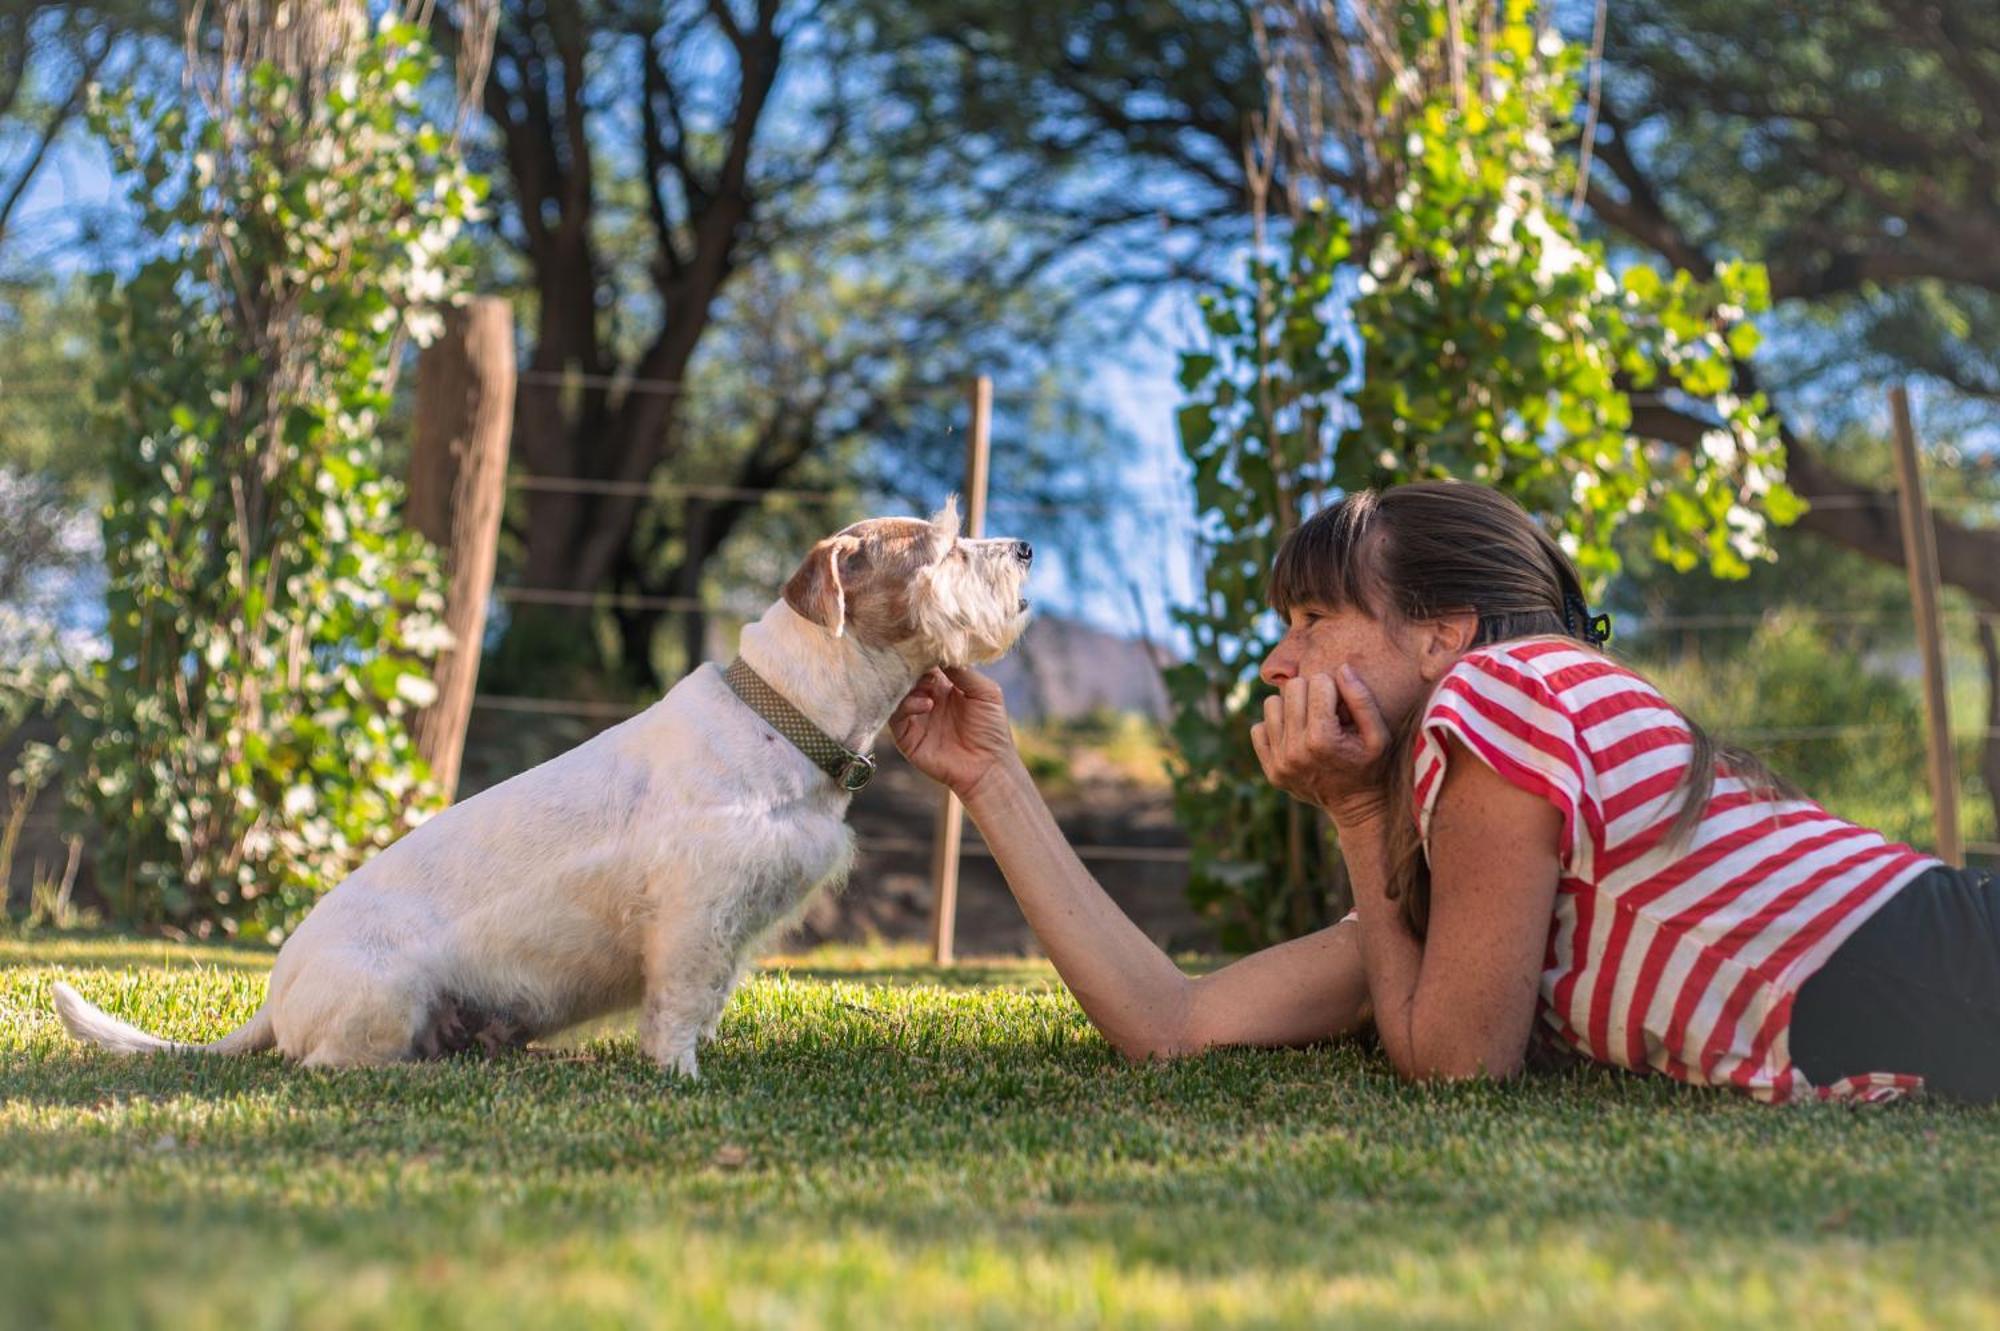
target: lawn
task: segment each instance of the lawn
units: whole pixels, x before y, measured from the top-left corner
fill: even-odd
[[[307,1074],[270,1058],[122,1060],[76,1049],[51,1016],[47,986],[59,976],[141,1026],[185,1038],[212,1038],[247,1016],[261,996],[267,953],[114,940],[0,940],[0,1322],[24,1327],[615,1326],[1052,1327],[1118,1325],[1770,1326],[1775,1323],[1992,1326],[2000,1322],[2000,1113],[1939,1106],[1776,1109],[1586,1068],[1511,1085],[1422,1090],[1397,1085],[1379,1055],[1354,1047],[1218,1054],[1165,1066],[1127,1067],[1096,1037],[1044,967],[1019,962],[932,972],[906,953],[848,952],[775,962],[737,995],[696,1087],[664,1081],[621,1032],[603,1033],[561,1056],[468,1060],[382,1071]]]

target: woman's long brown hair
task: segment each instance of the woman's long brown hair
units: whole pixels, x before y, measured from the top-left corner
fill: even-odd
[[[1581,634],[1580,615],[1565,613],[1568,597],[1583,602],[1580,575],[1561,547],[1515,501],[1485,486],[1453,482],[1421,482],[1351,494],[1305,521],[1284,540],[1275,562],[1267,598],[1282,618],[1296,606],[1359,610],[1373,618],[1419,623],[1469,611],[1478,617],[1473,647],[1538,636]],[[1419,937],[1427,925],[1431,881],[1413,815],[1414,752],[1426,698],[1399,721],[1386,762],[1390,857],[1390,893]],[[1747,751],[1718,745],[1683,712],[1692,752],[1667,844],[1684,846],[1703,818],[1720,768],[1768,795],[1796,794]]]

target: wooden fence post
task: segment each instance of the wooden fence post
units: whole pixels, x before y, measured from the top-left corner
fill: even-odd
[[[1952,865],[1964,863],[1958,816],[1958,780],[1948,718],[1948,701],[1939,611],[1939,580],[1933,519],[1925,498],[1923,475],[1905,387],[1898,385],[1889,390],[1900,492],[1900,511],[1905,557],[1923,673],[1930,780],[1934,797],[1938,857]]]
[[[494,571],[513,416],[516,374],[513,317],[507,301],[482,297],[465,306],[446,310],[443,335],[420,355],[417,372],[416,412],[407,497],[408,523],[439,547],[447,580],[445,622],[456,644],[438,656],[431,672],[437,699],[414,717],[411,730],[445,797],[455,797]]]
[[[947,790],[940,805],[933,847],[934,910],[933,915],[933,962],[938,965],[951,965],[955,959],[955,934],[963,813],[957,794]],[[993,387],[991,377],[980,375],[973,383],[971,395],[971,422],[968,438],[963,529],[967,537],[983,536],[988,485]]]

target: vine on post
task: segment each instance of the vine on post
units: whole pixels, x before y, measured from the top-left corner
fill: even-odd
[[[260,8],[223,4],[209,38],[190,41],[210,81],[186,102],[115,94],[92,108],[144,226],[161,250],[129,276],[96,278],[114,443],[104,534],[109,576],[106,659],[67,682],[69,728],[54,754],[73,808],[90,822],[99,882],[125,917],[280,940],[324,890],[438,806],[406,722],[431,696],[427,662],[446,642],[434,552],[400,523],[400,488],[386,470],[381,436],[402,348],[429,339],[465,270],[460,230],[476,215],[482,191],[420,99],[438,67],[421,28],[390,18],[371,31],[362,5],[330,5],[256,46]],[[325,36],[312,61],[284,58]]]

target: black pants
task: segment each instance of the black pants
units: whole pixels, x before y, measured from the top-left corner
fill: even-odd
[[[1921,1075],[1930,1093],[1979,1103],[2000,1100],[2000,874],[1939,867],[1914,878],[1862,925],[1798,991],[1789,1042],[1794,1063],[1812,1084],[1822,1086],[1848,1076],[1873,1072]]]

